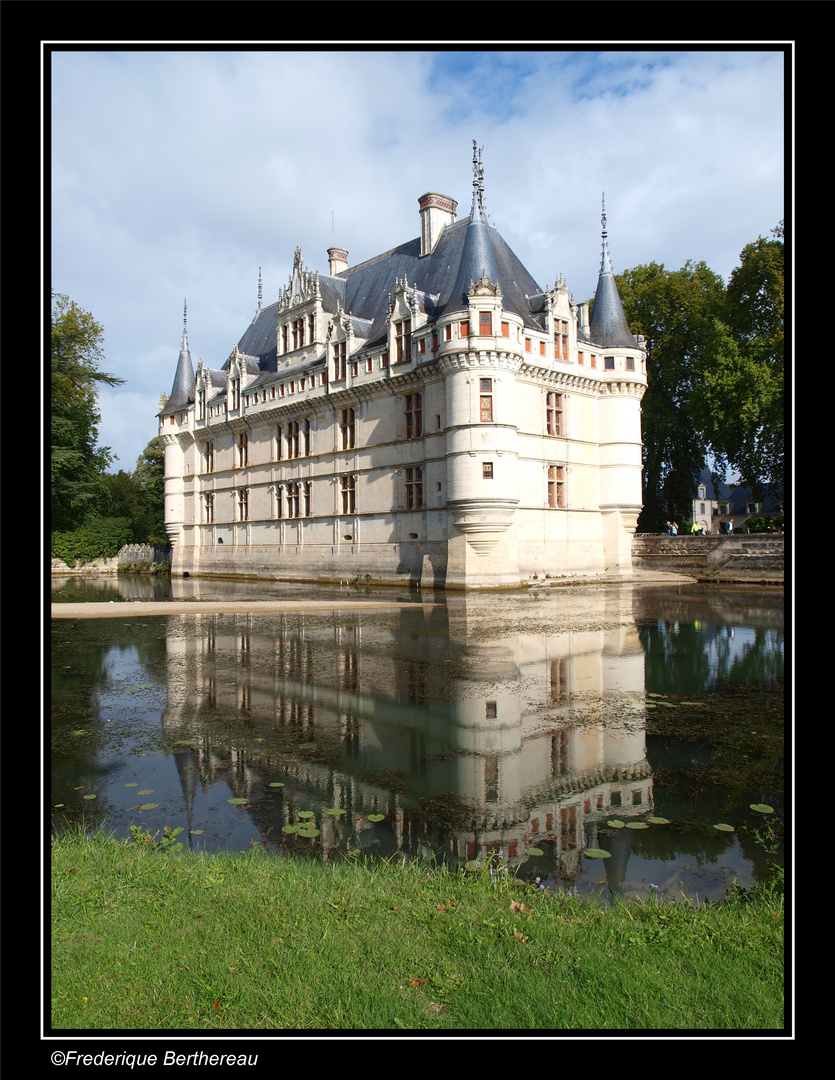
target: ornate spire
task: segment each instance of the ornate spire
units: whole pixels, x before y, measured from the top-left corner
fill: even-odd
[[[607,221],[605,206],[605,191],[602,195],[602,214],[601,218],[602,230],[602,251],[600,273],[613,273],[613,269],[608,246]]]
[[[259,267],[258,286],[258,311],[260,312],[262,307],[263,293],[263,288],[261,267]]]
[[[637,344],[629,328],[617,288],[608,247],[607,223],[604,197],[602,215],[602,254],[599,278],[594,300],[589,336],[594,343],[603,347],[613,347],[638,348]]]
[[[187,305],[186,298],[184,298],[183,325],[183,336],[182,351],[184,352],[188,350],[187,333]]]

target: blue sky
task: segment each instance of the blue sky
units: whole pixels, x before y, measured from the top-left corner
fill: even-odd
[[[460,217],[470,211],[473,138],[483,150],[486,207],[497,228],[543,288],[562,273],[578,302],[593,295],[599,267],[601,193],[605,191],[610,250],[616,272],[653,260],[676,270],[688,259],[702,261],[727,280],[743,247],[785,218],[784,88],[788,59],[778,48],[716,47],[550,51],[543,49],[428,51],[409,49],[224,48],[194,47],[69,48],[47,53],[51,98],[44,103],[50,138],[48,271],[54,290],[69,295],[104,326],[105,369],[127,380],[122,387],[101,392],[100,442],[119,456],[112,468],[129,470],[154,434],[160,392],[170,392],[180,345],[184,297],[188,303],[188,335],[193,362],[221,367],[256,311],[260,267],[266,304],[286,285],[297,245],[309,267],[327,271],[327,248],[334,242],[348,249],[350,266],[419,235],[418,198],[431,189],[458,199]]]

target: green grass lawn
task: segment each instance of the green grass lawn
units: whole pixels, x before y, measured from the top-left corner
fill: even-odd
[[[610,906],[563,894],[539,892],[503,874],[450,872],[407,864],[323,863],[310,859],[281,858],[263,851],[213,855],[169,851],[105,835],[74,833],[52,841],[52,1030],[287,1030],[612,1031],[783,1031],[784,1019],[783,895],[770,886],[722,904],[623,902]]]

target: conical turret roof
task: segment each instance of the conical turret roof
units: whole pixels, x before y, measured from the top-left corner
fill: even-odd
[[[182,343],[171,393],[165,404],[163,412],[169,412],[177,408],[181,408],[194,402],[196,381],[187,339],[186,320],[186,308],[184,303],[184,322]]]
[[[606,226],[605,199],[604,198],[602,217],[602,233],[603,247],[599,278],[594,300],[589,336],[592,342],[604,348],[638,348],[637,343],[629,328],[618,291],[609,254]]]

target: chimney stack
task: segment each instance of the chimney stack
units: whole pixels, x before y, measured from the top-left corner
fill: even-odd
[[[431,253],[435,246],[441,233],[446,226],[454,223],[456,219],[457,203],[454,199],[436,192],[428,192],[419,198],[421,225],[421,247],[420,252],[421,256]]]
[[[332,247],[328,249],[329,267],[329,276],[335,276],[347,270],[348,251],[344,249],[336,247]]]

